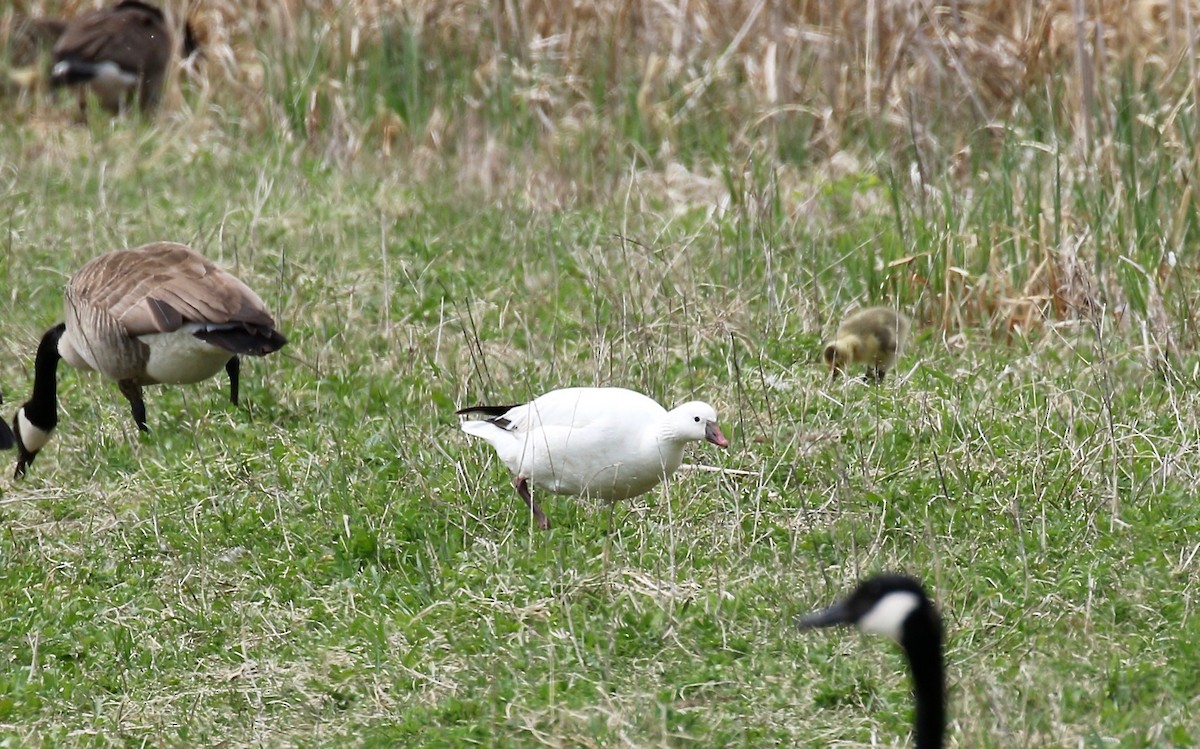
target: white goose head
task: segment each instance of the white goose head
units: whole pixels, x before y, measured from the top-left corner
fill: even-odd
[[[729,443],[720,428],[715,410],[711,405],[700,401],[691,401],[678,406],[667,413],[663,418],[664,426],[668,438],[680,441],[706,441],[723,448],[728,447]]]

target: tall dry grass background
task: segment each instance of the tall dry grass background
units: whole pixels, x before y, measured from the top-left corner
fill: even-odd
[[[548,210],[624,190],[670,203],[763,213],[786,226],[841,222],[811,199],[816,192],[846,188],[851,216],[857,203],[895,201],[896,230],[878,242],[892,292],[916,306],[920,317],[950,333],[983,322],[1000,336],[1104,309],[1123,327],[1144,334],[1152,358],[1197,342],[1192,307],[1169,307],[1162,297],[1176,273],[1195,273],[1195,264],[1174,251],[1195,234],[1197,168],[1197,3],[1159,0],[935,3],[918,0],[667,2],[513,2],[249,2],[203,0],[170,5],[175,18],[190,18],[203,42],[203,58],[182,70],[182,91],[169,108],[179,127],[266,133],[342,167],[376,161],[413,175],[450,174],[461,185],[490,194],[523,194],[529,205]],[[1185,187],[1156,196],[1173,202],[1174,223],[1154,237],[1130,236],[1107,219],[1137,212],[1155,177],[1166,173]],[[938,222],[987,191],[1008,192],[1009,226],[949,226]],[[15,13],[72,15],[91,3],[16,2]],[[921,230],[937,235],[937,257],[913,257],[903,250]],[[1125,185],[1113,205],[1090,204],[1083,194],[1100,183]],[[889,189],[872,189],[863,180],[882,180]]]

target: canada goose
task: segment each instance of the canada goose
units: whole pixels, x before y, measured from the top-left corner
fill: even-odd
[[[513,486],[529,507],[540,529],[550,528],[548,521],[532,494],[531,486],[559,494],[593,497],[612,501],[631,498],[649,491],[679,467],[686,442],[704,440],[725,448],[729,444],[720,429],[713,407],[695,400],[668,411],[648,396],[622,388],[570,388],[551,391],[526,404],[507,406],[478,406],[457,410],[458,415],[481,414],[488,418],[461,422],[462,431],[488,441],[514,475]]]
[[[164,14],[159,8],[138,0],[123,0],[114,6],[84,14],[70,23],[54,47],[50,80],[52,86],[80,86],[80,107],[86,105],[86,91],[90,89],[104,109],[114,113],[121,111],[135,97],[141,110],[151,110],[159,101],[173,51],[172,40]],[[194,47],[194,38],[189,24],[185,28],[183,44],[185,57]]]
[[[66,287],[64,303],[65,321],[46,331],[37,350],[32,397],[17,410],[13,423],[19,453],[15,476],[22,477],[40,449],[48,442],[57,423],[56,369],[60,357],[73,367],[95,370],[118,383],[121,393],[128,399],[137,428],[148,432],[142,385],[194,383],[209,378],[224,367],[230,377],[230,401],[237,404],[241,355],[263,356],[279,349],[287,343],[259,296],[241,281],[185,245],[161,241],[129,250],[115,251],[91,260],[72,276]]]
[[[874,307],[859,311],[846,318],[838,327],[834,340],[826,345],[823,352],[823,357],[831,372],[831,378],[836,379],[849,364],[867,364],[866,380],[880,382],[893,364],[908,335],[910,324],[908,318],[892,309],[883,307]]]
[[[803,629],[828,627],[845,624],[854,624],[864,631],[888,636],[900,644],[909,663],[916,706],[915,725],[915,749],[941,749],[945,731],[945,686],[942,623],[938,612],[918,581],[910,577],[896,574],[884,574],[862,582],[848,598],[826,609],[801,618],[797,623]]]
[[[0,450],[6,450],[12,448],[15,444],[15,437],[9,426],[0,419]],[[0,397],[0,404],[4,403],[2,397]]]

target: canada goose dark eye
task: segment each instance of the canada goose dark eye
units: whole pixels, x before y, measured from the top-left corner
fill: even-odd
[[[697,417],[694,417],[694,422],[699,423],[701,420],[699,416],[695,416]]]

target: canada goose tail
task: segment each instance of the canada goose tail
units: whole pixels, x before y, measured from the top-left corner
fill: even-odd
[[[194,335],[205,342],[235,354],[258,356],[264,356],[280,349],[287,343],[287,338],[273,328],[267,326],[244,323],[236,326],[209,327],[197,330]]]
[[[96,78],[100,75],[100,69],[98,65],[75,59],[68,59],[54,63],[49,80],[51,87],[73,86],[89,82]]]

